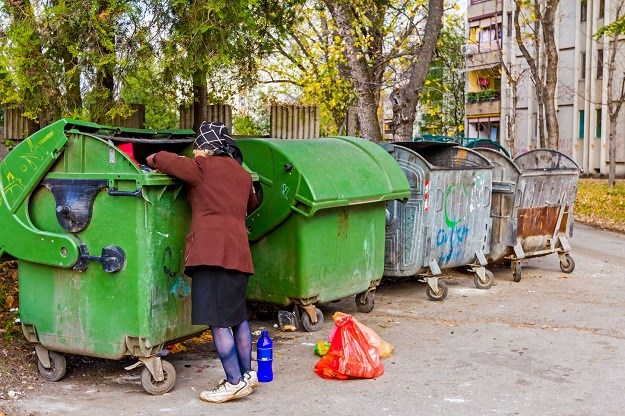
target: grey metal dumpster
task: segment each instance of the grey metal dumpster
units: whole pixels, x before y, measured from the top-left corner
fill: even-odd
[[[518,181],[521,176],[521,172],[512,160],[501,152],[496,150],[485,148],[476,148],[475,150],[489,160],[493,167],[492,199],[491,206],[491,217],[492,223],[491,230],[490,251],[486,256],[489,264],[497,264],[509,259],[517,240],[516,211],[516,202]]]
[[[422,276],[428,284],[426,295],[432,300],[443,300],[447,295],[447,285],[438,279],[442,269],[469,266],[476,274],[474,282],[478,288],[490,288],[494,282],[493,274],[485,268],[487,261],[485,254],[489,252],[492,166],[483,156],[472,150],[447,143],[421,142],[397,142],[386,146],[407,177],[411,190],[409,200],[405,203],[391,201],[387,203],[388,216],[386,235],[385,276]]]
[[[572,235],[573,217],[572,213],[579,176],[579,169],[576,163],[565,155],[555,150],[543,149],[534,150],[520,155],[513,161],[500,153],[489,149],[475,149],[494,165],[491,214],[492,219],[491,250],[487,257],[490,264],[495,264],[510,260],[514,281],[520,281],[522,276],[520,260],[558,252],[561,270],[566,273],[572,272],[575,266],[574,259],[569,255],[570,247],[568,240]]]

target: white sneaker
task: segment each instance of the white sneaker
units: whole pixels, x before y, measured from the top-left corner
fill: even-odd
[[[220,382],[219,386],[211,391],[203,391],[200,395],[200,399],[207,402],[216,403],[221,403],[246,396],[252,393],[252,388],[245,380],[241,380],[238,384],[234,385],[226,381]]]
[[[252,388],[257,387],[260,385],[256,371],[252,370],[250,370],[244,374],[244,379]]]
[[[243,374],[243,380],[247,382],[252,388],[259,387],[260,383],[258,379],[257,372],[253,370],[251,370]],[[225,378],[221,379],[219,383],[221,384],[227,381]]]

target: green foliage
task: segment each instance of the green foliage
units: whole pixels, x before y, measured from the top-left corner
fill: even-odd
[[[233,118],[233,134],[241,136],[253,136],[258,137],[262,136],[266,134],[269,128],[269,121],[267,117],[259,119],[255,119],[252,115],[245,114],[243,115],[238,115]]]
[[[481,102],[492,101],[499,97],[500,91],[492,89],[483,90],[474,92],[467,92],[466,97],[467,95],[467,103],[477,103]]]
[[[419,122],[421,134],[440,134],[452,136],[460,136],[464,131],[464,95],[465,77],[463,69],[465,64],[464,57],[460,52],[460,46],[466,43],[464,21],[462,16],[454,14],[448,14],[438,41],[435,55],[430,66],[430,70],[426,79],[420,99],[420,104],[423,110],[421,119]]]
[[[270,48],[269,33],[278,34],[294,21],[293,5],[300,0],[226,1],[165,0],[160,2],[123,0],[67,0],[55,2],[37,2],[29,0],[16,0],[0,4],[0,104],[21,104],[26,116],[43,124],[63,116],[70,116],[97,121],[111,122],[116,116],[129,113],[128,103],[142,103],[146,105],[146,124],[153,127],[175,127],[179,105],[191,98],[194,84],[208,87],[210,101],[229,97],[253,83],[258,62]]]
[[[594,36],[595,39],[599,39],[604,36],[613,37],[620,35],[625,34],[625,16],[621,16],[621,17],[611,23],[600,28]]]

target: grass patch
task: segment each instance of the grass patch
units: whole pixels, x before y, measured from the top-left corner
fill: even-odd
[[[621,232],[625,232],[625,180],[618,181],[612,189],[608,189],[607,179],[579,179],[578,191],[574,209],[574,216],[576,221],[602,228]]]

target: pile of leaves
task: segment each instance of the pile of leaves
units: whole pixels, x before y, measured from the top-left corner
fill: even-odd
[[[41,384],[37,374],[37,361],[33,348],[23,335],[21,329],[20,324],[15,322],[18,316],[19,298],[17,261],[0,261],[0,408],[3,400],[18,398],[27,394]]]
[[[578,189],[577,197],[575,202],[574,213],[575,221],[604,229],[625,233],[625,180],[617,181],[614,187],[609,188],[606,179],[580,179]]]

